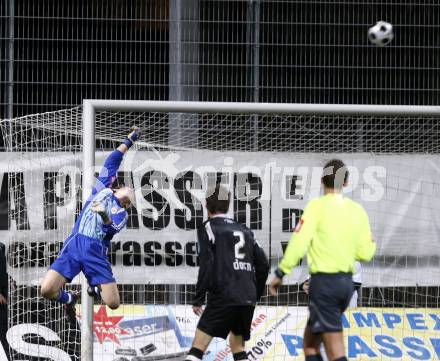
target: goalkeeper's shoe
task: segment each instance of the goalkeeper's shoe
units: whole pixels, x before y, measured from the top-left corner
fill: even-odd
[[[100,297],[101,293],[101,288],[98,284],[98,286],[91,287],[93,286],[88,286],[87,292],[90,297]]]
[[[70,303],[64,305],[65,310],[66,314],[66,319],[69,323],[74,324],[76,324],[76,304],[80,294],[79,292],[69,292],[72,298],[70,302]]]

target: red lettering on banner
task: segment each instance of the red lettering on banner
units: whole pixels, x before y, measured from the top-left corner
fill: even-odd
[[[225,359],[231,352],[231,351],[230,347],[228,347],[223,350],[217,353],[217,354],[214,359],[214,361],[220,361]]]
[[[254,320],[251,324],[251,331],[252,331],[257,328],[259,324],[263,322],[264,319],[266,319],[266,316],[263,314],[259,314]]]
[[[123,319],[123,316],[108,316],[107,313],[106,306],[100,306],[98,312],[94,312],[93,329],[97,337],[99,342],[102,344],[107,337],[109,339],[120,346],[120,342],[118,336],[124,335],[128,335],[130,333],[128,331],[118,326],[119,322]]]

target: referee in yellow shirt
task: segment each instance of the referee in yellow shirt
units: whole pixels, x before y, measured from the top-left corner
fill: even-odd
[[[370,261],[375,253],[376,245],[372,238],[368,216],[366,212],[362,206],[341,194],[342,188],[347,185],[348,177],[348,172],[344,163],[340,160],[335,159],[327,163],[324,167],[322,179],[324,190],[324,196],[312,200],[308,203],[289,243],[282,260],[275,272],[275,276],[270,285],[270,293],[275,296],[281,284],[283,276],[291,272],[293,267],[297,266],[302,258],[306,253],[311,275],[309,294],[310,298],[309,309],[309,318],[304,332],[303,347],[306,361],[323,361],[320,351],[320,345],[323,341],[329,361],[346,361],[342,330],[341,316],[349,304],[354,289],[352,279],[355,261]]]

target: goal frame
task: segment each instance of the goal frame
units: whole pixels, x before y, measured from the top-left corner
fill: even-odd
[[[432,106],[389,105],[323,104],[271,103],[198,102],[174,101],[112,100],[84,99],[83,104],[83,112],[82,116],[83,128],[83,164],[82,197],[84,202],[91,193],[95,179],[94,175],[95,157],[95,115],[97,111],[184,113],[208,113],[225,114],[264,115],[268,114],[334,116],[356,116],[433,117],[440,117],[440,106]],[[93,300],[87,293],[87,280],[83,277],[81,283],[81,320],[81,361],[93,361]]]

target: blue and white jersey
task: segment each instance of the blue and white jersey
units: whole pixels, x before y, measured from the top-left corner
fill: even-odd
[[[99,240],[104,241],[108,244],[115,234],[124,228],[128,219],[128,215],[125,209],[122,207],[110,188],[115,180],[118,169],[122,161],[123,155],[120,151],[115,150],[108,157],[99,175],[97,183],[94,187],[91,195],[85,204],[75,224],[72,234],[81,234]],[[92,201],[98,201],[105,207],[107,214],[112,218],[112,224],[105,225],[100,215],[96,214],[91,209]]]
[[[103,205],[106,210],[106,213],[111,216],[113,222],[109,225],[105,225],[103,222],[102,217],[91,210],[92,202],[88,202],[81,215],[77,233],[96,239],[103,240],[108,240],[108,241],[126,225],[128,217],[127,213],[123,207],[119,203],[118,199],[113,195],[113,191],[107,188],[99,192],[93,199],[93,201],[98,201]]]

